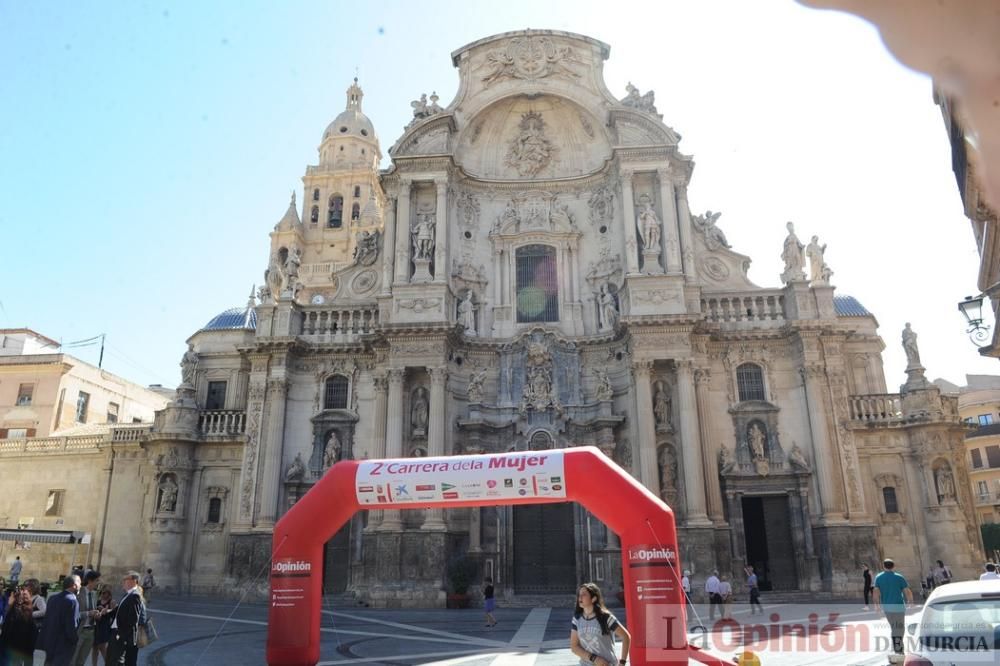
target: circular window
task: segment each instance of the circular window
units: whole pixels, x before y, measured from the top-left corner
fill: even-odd
[[[368,133],[366,129],[361,129],[360,132],[363,136],[368,136]]]
[[[604,234],[605,233],[607,232],[607,227],[606,225],[602,225],[599,229],[600,233]]]
[[[346,133],[348,130],[349,129],[345,126],[343,126],[339,128],[339,131],[342,133]]]
[[[464,237],[467,239],[471,239],[472,238],[472,234],[471,231],[465,231],[464,233]]]

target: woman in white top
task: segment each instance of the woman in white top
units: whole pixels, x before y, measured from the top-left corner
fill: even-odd
[[[570,640],[571,651],[580,658],[580,665],[613,666],[616,662],[620,666],[626,666],[630,645],[630,634],[626,629],[605,606],[600,588],[593,583],[585,583],[578,589],[578,597],[573,619]],[[621,659],[617,658],[614,649],[614,639],[617,635],[622,644]]]

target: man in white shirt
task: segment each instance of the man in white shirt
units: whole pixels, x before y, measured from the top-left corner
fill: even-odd
[[[980,575],[980,580],[1000,580],[1000,574],[997,573],[997,568],[995,564],[990,562],[985,565],[986,572]]]
[[[722,599],[720,592],[720,581],[718,577],[718,570],[713,570],[705,583],[705,591],[709,598],[710,604],[710,621],[714,619],[717,608],[721,617],[722,609],[721,607]]]

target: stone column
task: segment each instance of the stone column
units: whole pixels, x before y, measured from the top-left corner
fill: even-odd
[[[283,441],[287,386],[287,380],[283,377],[268,379],[267,435],[266,445],[262,453],[263,465],[259,526],[273,526],[277,518],[283,449]]]
[[[724,519],[720,482],[717,463],[717,457],[712,452],[711,445],[714,441],[711,419],[706,416],[711,413],[708,394],[711,380],[710,370],[706,368],[698,368],[693,372],[696,386],[696,401],[699,421],[701,444],[705,447],[703,459],[703,470],[704,474],[709,516],[714,523],[721,523]]]
[[[395,260],[394,283],[404,283],[408,281],[409,274],[410,223],[411,187],[412,183],[409,179],[401,179],[399,189],[397,204],[397,213],[395,219]]]
[[[731,549],[733,560],[740,563],[741,568],[746,563],[745,542],[744,526],[742,506],[743,492],[727,491],[726,495],[729,506],[729,514]]]
[[[469,553],[480,553],[482,549],[481,544],[481,507],[470,507],[469,530]]]
[[[447,376],[447,367],[431,367],[427,369],[431,379],[428,425],[428,457],[439,457],[444,455],[445,423],[445,400]],[[439,508],[427,509],[423,526],[423,530],[442,531],[446,528],[443,517],[443,510]]]
[[[390,368],[388,372],[388,388],[386,412],[386,458],[401,458],[403,441],[403,385],[405,368]],[[400,512],[397,508],[384,511],[379,529],[384,530],[400,530],[402,526]]]
[[[634,172],[630,170],[622,169],[621,174],[622,197],[625,239],[626,274],[633,275],[639,273],[638,258],[638,243],[636,235],[636,218],[634,208],[634,199],[632,179]]]
[[[386,425],[388,390],[388,380],[385,372],[375,373],[373,380],[375,395],[374,418],[374,438],[371,457],[377,459],[386,457]],[[370,512],[367,530],[375,529],[382,522],[383,510],[374,510]]]
[[[660,194],[662,210],[663,235],[666,252],[664,263],[668,274],[678,274],[682,272],[682,267],[678,234],[678,218],[673,184],[669,177],[669,169],[658,169],[657,174],[660,186]]]
[[[843,508],[836,494],[833,477],[835,466],[835,460],[831,451],[826,410],[824,404],[822,380],[825,372],[821,363],[809,363],[799,370],[803,378],[806,405],[813,448],[813,461],[819,493],[819,502],[818,513],[825,518],[837,513],[843,515]]]
[[[435,179],[437,199],[436,204],[435,229],[435,253],[434,282],[443,283],[447,280],[448,269],[447,265],[448,247],[447,214],[448,210],[447,201],[447,193],[448,185],[446,179]]]
[[[696,280],[692,236],[692,226],[687,196],[686,186],[678,184],[677,195],[677,200],[679,217],[678,222],[679,226],[681,250],[683,261],[683,270],[685,277],[689,280]]]
[[[388,204],[386,210],[382,248],[383,257],[381,295],[389,295],[391,291],[390,287],[393,280],[393,262],[395,254],[395,240],[397,195],[394,193],[389,195]]]
[[[639,479],[654,495],[660,495],[655,426],[651,387],[651,372],[653,364],[651,360],[632,361],[632,366],[636,389],[636,409],[638,416]]]
[[[800,507],[802,514],[802,519],[803,531],[805,539],[806,555],[813,558],[815,554],[814,546],[808,496],[809,492],[808,488],[800,488],[798,492],[800,497]]]
[[[680,432],[684,469],[685,491],[688,525],[710,525],[706,512],[704,472],[703,458],[699,433],[699,413],[697,404],[692,365],[691,361],[681,360],[676,362],[678,403],[680,415]]]

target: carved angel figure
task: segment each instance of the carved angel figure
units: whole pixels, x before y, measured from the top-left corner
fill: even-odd
[[[714,251],[720,247],[731,247],[727,240],[725,235],[721,229],[716,226],[716,222],[722,213],[707,210],[704,215],[696,215],[692,218],[696,228],[703,233],[707,245],[709,249]]]
[[[604,401],[611,400],[613,396],[613,388],[608,374],[605,368],[598,367],[593,370],[596,381],[596,386],[595,397],[600,401]]]
[[[299,482],[303,480],[305,472],[305,466],[300,453],[297,453],[296,456],[286,471],[285,476],[286,482]]]
[[[483,398],[484,388],[487,372],[484,367],[471,375],[467,389],[468,397],[470,403],[481,403]]]

